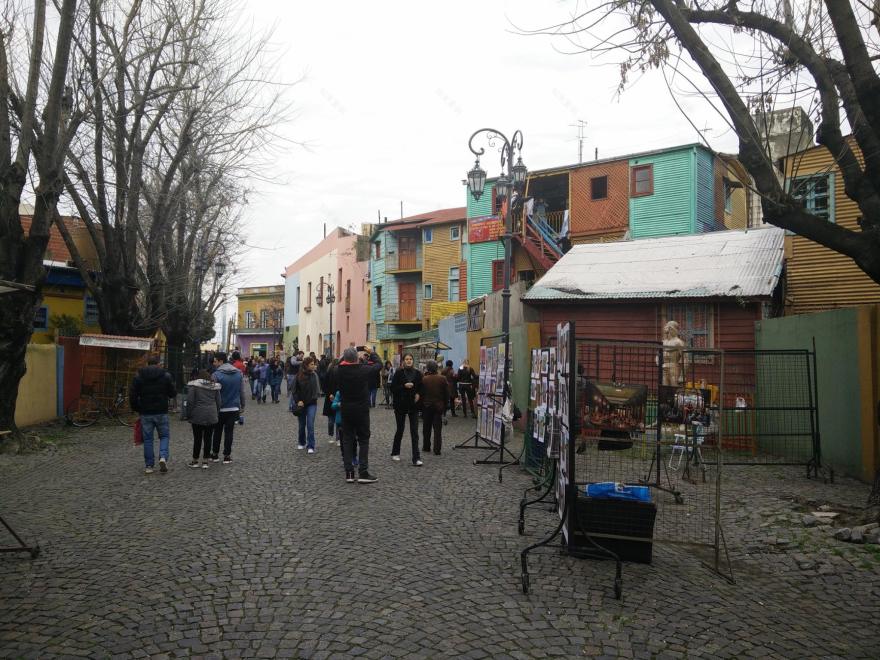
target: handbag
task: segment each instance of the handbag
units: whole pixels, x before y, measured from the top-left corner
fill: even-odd
[[[293,415],[299,417],[303,412],[305,408],[304,406],[296,405],[291,411]]]
[[[133,443],[136,447],[143,444],[142,423],[140,417],[136,421],[133,430]]]

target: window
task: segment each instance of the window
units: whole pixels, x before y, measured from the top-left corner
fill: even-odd
[[[833,210],[833,174],[823,174],[798,178],[791,180],[790,185],[791,194],[796,198],[802,201],[807,211],[812,214],[825,220],[835,222]]]
[[[345,311],[348,312],[350,311],[351,301],[351,280],[347,278],[346,282],[345,293]]]
[[[296,309],[298,312],[301,308],[301,298],[300,300],[301,294],[300,288],[301,287],[297,286],[296,291]]]
[[[461,230],[459,226],[451,226],[450,229],[450,241],[456,241],[460,240],[460,236]]]
[[[350,316],[348,315],[346,315],[346,329],[347,333],[350,332]]]
[[[374,258],[377,260],[381,258],[381,244],[378,240],[374,245]]]
[[[460,267],[450,267],[449,272],[449,291],[448,300],[451,302],[455,302],[459,301],[459,297]]]
[[[375,288],[376,304],[379,308],[382,304],[382,286],[376,286]]]
[[[433,297],[433,285],[431,284],[425,284],[424,287],[424,299],[432,299]]]
[[[606,176],[594,177],[590,179],[591,191],[591,200],[601,200],[607,198],[608,184],[608,177]]]
[[[36,330],[48,330],[48,308],[45,306],[41,306],[36,310],[33,323],[33,328]]]
[[[99,325],[99,314],[97,302],[91,296],[87,295],[85,297],[84,326],[95,326]]]
[[[692,303],[666,304],[663,323],[675,320],[679,325],[680,337],[690,349],[710,349],[714,347],[714,320],[713,306],[708,304]]]
[[[635,166],[631,168],[631,197],[646,196],[653,194],[653,165],[645,165]]]
[[[495,291],[502,290],[504,285],[504,279],[503,275],[504,269],[504,259],[499,259],[497,260],[493,260],[492,265],[492,290]],[[516,281],[515,272],[512,268],[511,271],[511,283]]]
[[[432,243],[433,239],[433,228],[427,228],[423,230],[423,243]]]
[[[255,325],[255,317],[254,312],[250,311],[245,311],[245,328],[253,328]]]
[[[318,306],[323,306],[324,290],[324,278],[322,275],[320,278],[318,290],[318,295],[316,299]]]
[[[310,281],[308,284],[308,293],[306,301],[305,310],[307,312],[311,311],[312,293],[312,284]]]
[[[311,351],[311,344],[310,335],[307,335],[306,340],[306,351],[309,352]]]
[[[260,311],[260,327],[265,328],[270,327],[270,310],[264,309]]]
[[[733,212],[732,203],[732,198],[733,188],[726,180],[724,183],[724,211],[726,214],[730,214]]]

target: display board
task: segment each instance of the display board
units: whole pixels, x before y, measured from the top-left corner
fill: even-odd
[[[477,395],[478,415],[478,431],[481,438],[495,445],[500,445],[503,425],[502,412],[502,399],[504,392],[504,364],[506,357],[506,346],[502,343],[495,346],[480,346],[480,363],[479,382]]]
[[[564,507],[566,499],[566,492],[570,485],[569,472],[569,447],[571,436],[571,424],[570,411],[572,407],[570,399],[570,385],[572,374],[572,349],[573,343],[571,323],[557,324],[557,343],[555,349],[552,353],[553,358],[548,368],[553,370],[554,380],[556,384],[554,404],[554,417],[559,421],[558,442],[559,468],[557,474],[557,509],[561,519],[564,515]],[[569,538],[567,521],[564,520],[562,530],[565,540]]]

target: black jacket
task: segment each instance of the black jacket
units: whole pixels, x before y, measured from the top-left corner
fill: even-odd
[[[373,354],[370,358],[370,361],[366,364],[370,369],[368,382],[370,389],[377,389],[380,387],[382,364],[377,355]],[[344,397],[342,401],[345,401]]]
[[[343,418],[347,409],[369,408],[369,382],[370,376],[375,367],[363,364],[340,363],[336,370],[337,378],[337,389],[340,393],[342,401],[341,405]]]
[[[422,381],[422,374],[415,367],[408,369],[400,366],[395,372],[392,378],[391,385],[391,390],[393,394],[394,409],[400,411],[409,411],[414,410],[419,406],[415,401],[415,395],[420,393]],[[414,388],[406,388],[405,384],[412,381]]]
[[[307,374],[300,374],[295,378],[294,383],[293,397],[294,402],[303,401],[305,407],[316,403],[318,395],[319,389],[318,377],[316,373],[312,372]]]
[[[324,390],[325,397],[322,412],[323,416],[331,417],[335,419],[336,411],[332,409],[332,402],[330,397],[334,395],[338,389],[337,380],[337,371],[338,367],[334,366],[328,369],[324,379]]]
[[[143,415],[168,414],[168,399],[175,397],[177,393],[170,374],[158,365],[150,365],[140,369],[133,381],[129,396],[130,405],[133,410]]]

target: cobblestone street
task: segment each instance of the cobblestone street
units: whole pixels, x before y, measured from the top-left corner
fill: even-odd
[[[451,419],[445,431],[443,456],[426,455],[422,469],[411,466],[406,438],[401,463],[389,460],[394,415],[381,407],[374,412],[371,469],[380,480],[374,485],[345,484],[338,447],[326,445],[325,417],[317,417],[318,454],[294,451],[295,420],[282,405],[248,406],[245,426],[237,426],[232,465],[213,464],[206,471],[187,468],[192,438],[187,423],[173,422],[170,473],[144,475],[141,449],[132,447],[129,429],[110,425],[71,431],[57,452],[0,459],[0,511],[26,540],[39,542],[43,553],[33,562],[25,555],[0,555],[0,657],[353,657],[686,657],[879,657],[880,645],[880,546],[842,544],[822,528],[803,528],[799,502],[862,505],[868,487],[842,478],[833,486],[805,479],[801,468],[730,468],[726,473],[726,535],[737,581],[732,585],[708,570],[685,548],[655,544],[653,565],[625,564],[623,601],[613,599],[613,564],[537,553],[530,558],[532,594],[520,592],[519,551],[553,527],[553,513],[530,512],[524,538],[517,535],[518,501],[531,479],[512,467],[499,485],[495,468],[471,465],[480,452],[451,450],[473,430],[472,420]]]

